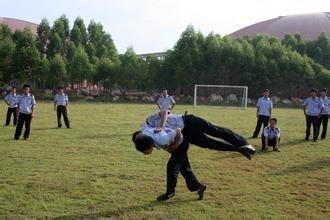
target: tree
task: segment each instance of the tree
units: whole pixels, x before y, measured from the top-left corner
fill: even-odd
[[[49,67],[49,73],[48,82],[50,82],[50,84],[51,88],[55,88],[58,86],[64,86],[67,81],[67,77],[65,63],[63,60],[62,56],[59,54],[55,54],[54,59],[53,57],[50,61]]]
[[[38,83],[37,87],[40,89],[44,89],[46,85],[48,81],[49,82],[48,78],[50,74],[50,65],[48,59],[45,57],[41,57],[39,67],[38,65],[37,71],[36,78],[37,76]]]
[[[145,81],[148,76],[146,75],[147,71],[147,67],[146,62],[137,56],[134,51],[133,48],[128,48],[125,54],[121,55],[120,57],[121,65],[119,69],[118,84],[123,88],[137,90],[143,90],[146,88]]]
[[[69,38],[70,33],[69,22],[68,18],[64,15],[61,16],[61,17],[55,20],[52,31],[57,33],[63,42],[67,39]]]
[[[107,89],[109,89],[117,80],[116,78],[118,66],[114,63],[108,58],[101,58],[96,66],[96,72],[94,77],[94,81],[97,82],[102,85]]]
[[[0,81],[5,82],[7,82],[6,83],[10,81],[12,77],[11,68],[12,70],[13,60],[13,54],[15,49],[15,45],[12,39],[12,34],[8,26],[2,25],[0,25]]]
[[[84,46],[86,46],[87,42],[87,34],[86,27],[82,18],[78,17],[74,22],[73,28],[74,27],[75,27],[79,29],[81,36],[82,39],[81,44]]]
[[[49,43],[47,53],[48,51],[48,57],[51,58],[55,56],[55,54],[59,54],[63,55],[64,53],[64,45],[58,33],[56,32],[52,32],[52,34],[50,38],[50,42]]]
[[[92,71],[92,67],[89,61],[88,55],[87,54],[82,46],[79,46],[75,52],[73,57],[69,64],[70,68],[70,74],[71,82],[73,83],[77,83],[79,87],[83,80],[90,80],[93,78]]]
[[[13,62],[15,65],[13,66],[14,76],[24,82],[31,81],[35,84],[37,77],[37,70],[40,63],[40,54],[37,48],[35,39],[34,39],[33,35],[30,30],[25,29],[23,32],[16,32],[16,45],[15,50],[13,56]]]
[[[51,33],[51,32],[48,20],[45,18],[44,17],[39,25],[38,24],[37,31],[37,46],[42,56],[45,56],[47,53],[47,47]]]
[[[81,32],[78,26],[75,25],[72,29],[71,32],[71,41],[74,42],[75,46],[78,46],[83,44],[83,37]]]
[[[119,63],[119,59],[117,50],[116,49],[110,34],[105,33],[101,24],[93,21],[91,21],[87,29],[88,29],[88,44],[86,47],[86,49],[90,58],[94,57],[95,56],[100,59],[103,58],[109,58],[115,63]]]

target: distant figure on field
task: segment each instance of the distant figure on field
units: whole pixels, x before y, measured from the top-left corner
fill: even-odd
[[[6,95],[5,100],[5,101],[8,106],[8,108],[6,118],[5,126],[9,126],[11,120],[11,116],[13,113],[13,125],[16,126],[17,122],[17,118],[16,114],[17,108],[17,99],[18,97],[16,93],[16,87],[14,86],[13,85],[10,93]]]
[[[263,129],[268,126],[269,120],[271,117],[271,116],[273,105],[272,101],[269,97],[269,91],[268,89],[264,89],[263,93],[263,97],[260,97],[257,102],[257,112],[256,116],[258,120],[257,119],[257,124],[254,132],[252,137],[255,138],[257,138],[259,134],[261,127],[262,123],[263,125]]]
[[[325,139],[326,138],[327,130],[328,120],[330,113],[330,98],[328,97],[327,96],[327,90],[328,89],[325,88],[321,89],[321,95],[320,99],[323,103],[324,107],[319,118],[318,123],[319,125],[318,130],[319,128],[319,133],[321,133],[321,139]],[[321,128],[321,123],[323,127],[322,134],[320,128],[320,126]]]
[[[321,100],[317,97],[317,90],[313,88],[310,91],[310,97],[309,97],[304,101],[302,105],[303,107],[303,111],[306,118],[306,135],[305,140],[308,141],[310,136],[310,129],[312,123],[313,125],[313,141],[316,142],[318,141],[318,127],[319,129],[318,123],[318,119],[321,115],[321,113],[323,110],[324,105]]]
[[[54,112],[56,109],[57,113],[57,128],[61,128],[62,126],[61,119],[61,115],[63,115],[64,121],[67,128],[70,128],[70,122],[67,115],[68,99],[67,93],[66,95],[64,92],[63,87],[58,87],[58,94],[55,95],[54,108]]]
[[[160,111],[168,111],[173,109],[176,103],[172,96],[169,96],[167,92],[167,89],[163,89],[161,97],[158,99],[157,104],[158,107]]]
[[[262,150],[266,150],[267,146],[271,146],[273,147],[273,151],[279,151],[280,137],[280,130],[277,126],[277,119],[275,118],[271,118],[269,123],[270,125],[264,128],[262,139]]]
[[[30,127],[33,116],[34,118],[35,112],[35,108],[36,102],[34,97],[30,92],[30,87],[28,84],[24,84],[26,85],[23,85],[23,94],[18,96],[18,98],[17,105],[18,103],[16,114],[17,112],[18,122],[16,128],[14,139],[18,140],[21,134],[24,123],[25,125],[24,139],[26,140],[29,138],[30,132]]]

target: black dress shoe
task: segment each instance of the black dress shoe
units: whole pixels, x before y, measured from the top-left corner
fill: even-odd
[[[164,194],[163,194],[157,197],[157,200],[160,201],[165,201],[169,199],[175,195],[175,193],[171,193],[171,194],[166,193]]]
[[[247,158],[247,159],[251,160],[251,155],[255,153],[255,148],[250,145],[244,145],[240,147],[239,152]]]
[[[197,192],[198,196],[198,200],[202,200],[204,195],[205,189],[206,191],[207,186],[203,185],[202,184],[200,188]]]

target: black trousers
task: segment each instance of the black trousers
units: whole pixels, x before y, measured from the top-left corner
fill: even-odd
[[[18,139],[20,137],[22,130],[24,123],[25,125],[24,138],[29,138],[30,132],[30,128],[32,117],[32,115],[30,114],[26,114],[20,113],[19,115],[18,122],[16,128],[15,135],[15,139]]]
[[[317,140],[318,136],[318,120],[317,116],[311,116],[307,115],[306,118],[306,140],[308,140],[310,136],[310,130],[312,124],[313,126],[313,140]]]
[[[270,146],[275,147],[276,145],[276,139],[275,138],[273,139],[268,139],[268,145],[266,146]],[[265,144],[265,136],[262,136],[262,148],[264,149],[266,147]],[[279,148],[280,141],[280,137],[279,140],[278,146]]]
[[[18,108],[14,107],[16,108],[12,108],[8,107],[6,118],[6,121],[5,125],[8,126],[9,126],[11,120],[11,116],[13,113],[13,125],[16,126],[17,122],[16,109]]]
[[[67,110],[66,106],[62,106],[60,105],[58,106],[57,107],[57,117],[58,127],[62,127],[61,119],[61,115],[63,115],[64,121],[67,128],[71,127],[70,126],[70,124],[67,114]]]
[[[184,124],[184,128],[182,131],[183,136],[187,139],[188,142],[195,145],[203,148],[207,148],[220,151],[238,151],[241,146],[249,144],[245,138],[234,132],[229,129],[218,126],[211,123],[199,117],[192,115],[184,115],[183,118]],[[224,139],[224,141],[216,140],[211,137]]]
[[[259,115],[258,118],[256,127],[254,132],[253,137],[258,137],[261,127],[262,123],[263,125],[263,129],[268,126],[269,121],[270,117],[270,116],[263,115]],[[263,132],[262,135],[263,137]]]
[[[318,119],[318,123],[319,127],[318,128],[320,134],[321,130],[320,128],[322,123],[323,129],[321,135],[321,139],[322,139],[326,138],[327,128],[329,115],[320,115],[322,116]]]
[[[167,164],[167,194],[171,194],[175,192],[175,188],[177,184],[177,179],[180,172],[182,176],[183,176],[186,182],[187,188],[191,191],[196,191],[200,189],[201,185],[195,176],[190,165],[187,153],[189,147],[189,143],[185,140],[183,142],[171,156]]]

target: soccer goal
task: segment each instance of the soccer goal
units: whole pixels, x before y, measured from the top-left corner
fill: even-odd
[[[220,107],[224,107],[222,108],[228,107],[247,108],[247,104],[248,88],[247,86],[241,86],[219,85],[195,85],[194,94],[194,107],[203,106]]]

